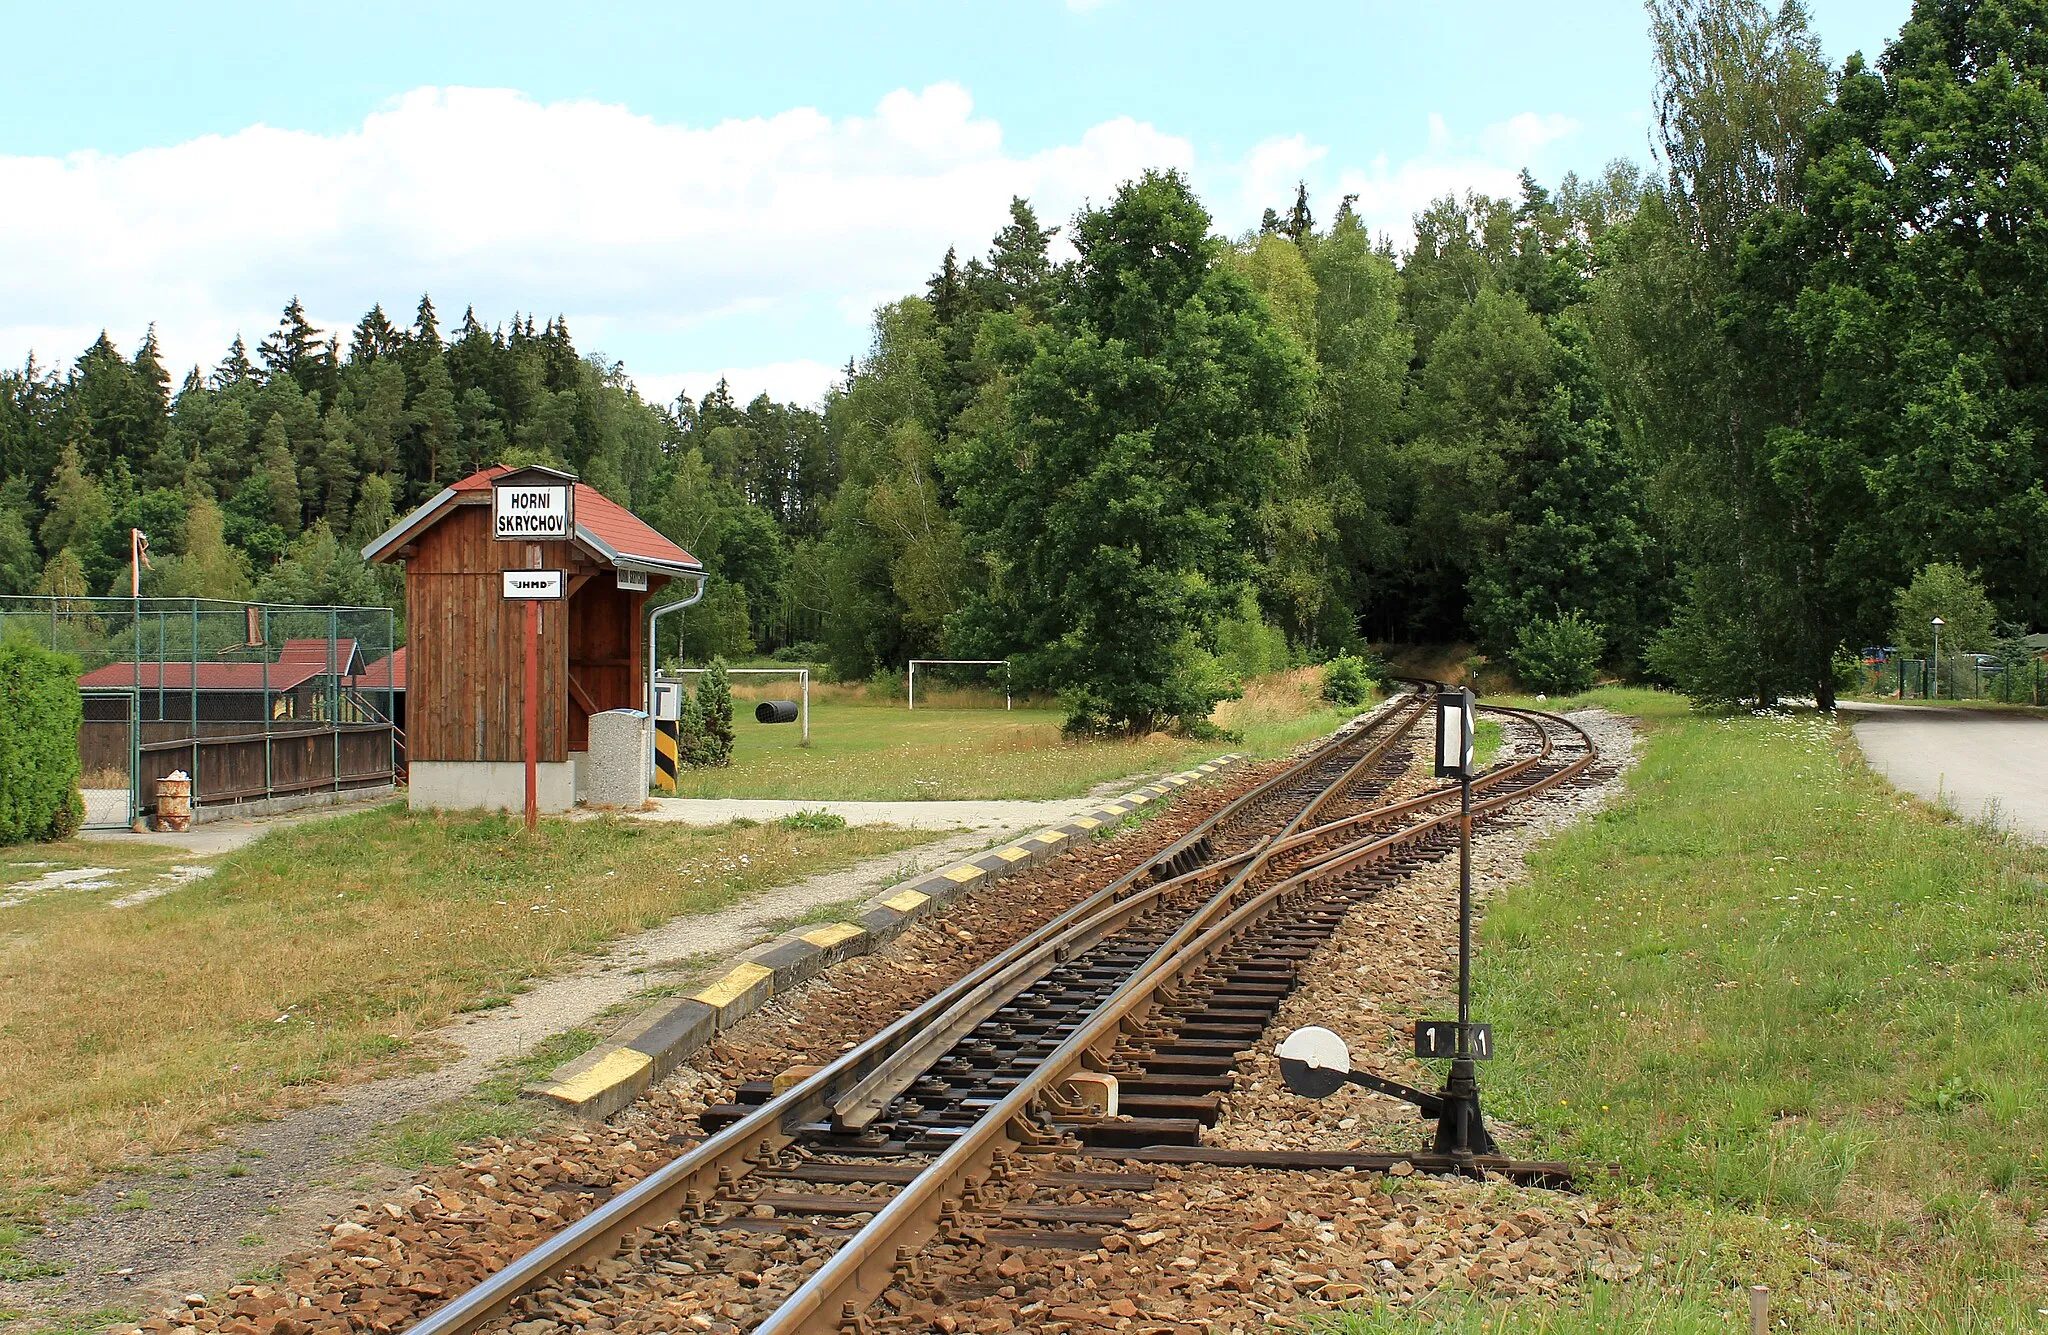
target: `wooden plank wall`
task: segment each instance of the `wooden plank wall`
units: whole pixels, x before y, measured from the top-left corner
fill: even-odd
[[[571,691],[570,746],[572,750],[587,749],[589,713],[624,708],[644,708],[640,620],[648,594],[619,590],[614,571],[604,570],[592,575],[576,592],[569,602]]]
[[[495,541],[491,536],[489,494],[482,494],[481,503],[460,505],[421,535],[407,559],[408,629],[408,751],[412,761],[523,761],[524,608],[503,599],[500,571],[527,567],[528,544]],[[540,604],[540,760],[556,763],[567,759],[567,618],[563,602]],[[540,568],[573,570],[578,562],[568,542],[541,542]]]

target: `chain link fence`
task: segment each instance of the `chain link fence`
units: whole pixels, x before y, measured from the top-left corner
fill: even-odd
[[[125,826],[154,808],[156,780],[181,772],[191,777],[195,809],[391,785],[400,736],[389,659],[396,646],[396,619],[390,608],[314,607],[200,599],[0,596],[0,637],[22,637],[79,659],[84,712],[79,747],[88,826]]]
[[[1865,666],[1871,695],[1908,699],[1991,700],[2006,703],[2041,705],[2048,696],[2048,663],[2037,657],[2016,658],[1967,653],[1954,655],[1943,654],[1935,671],[1927,658],[1894,658]]]

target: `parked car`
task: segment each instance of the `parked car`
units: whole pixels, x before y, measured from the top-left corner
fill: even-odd
[[[1993,675],[2005,671],[2005,664],[1995,656],[1987,653],[1974,653],[1963,656],[1971,661],[1980,675]]]

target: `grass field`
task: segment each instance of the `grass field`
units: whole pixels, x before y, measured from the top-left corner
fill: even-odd
[[[1183,768],[1230,749],[1270,756],[1330,730],[1356,711],[1329,708],[1318,699],[1319,669],[1301,669],[1248,683],[1244,699],[1220,705],[1214,721],[1242,737],[1242,742],[1195,742],[1158,735],[1142,739],[1069,741],[1060,734],[1060,713],[1044,707],[1003,711],[999,695],[982,708],[921,707],[911,712],[900,702],[869,701],[850,691],[813,687],[811,745],[803,748],[796,725],[757,725],[751,718],[752,700],[789,694],[785,686],[736,688],[736,746],[731,767],[686,771],[679,779],[678,796],[896,800],[935,799],[1046,799],[1079,794],[1100,783]],[[951,705],[964,697],[953,692],[935,699]]]
[[[272,1111],[324,1081],[352,1079],[433,1058],[419,1038],[458,1011],[501,1004],[533,979],[563,970],[610,939],[928,838],[889,829],[793,830],[777,824],[704,828],[602,820],[549,822],[530,840],[503,816],[425,817],[389,807],[278,831],[217,863],[216,873],[129,908],[110,907],[189,859],[158,847],[76,843],[0,850],[0,883],[9,884],[78,864],[115,868],[98,886],[20,894],[0,915],[0,1211],[20,1213],[40,1190],[80,1184],[137,1151],[170,1149],[215,1125]]]
[[[1784,1330],[1977,1331],[2048,1329],[2042,1246],[2048,1209],[2048,923],[2048,853],[1952,821],[1896,794],[1864,768],[1845,729],[1813,715],[1705,717],[1656,692],[1597,691],[1589,699],[1644,718],[1650,737],[1625,799],[1532,855],[1533,876],[1488,909],[1475,1009],[1494,1024],[1501,1056],[1485,1074],[1491,1109],[1538,1134],[1537,1153],[1620,1166],[1640,1248],[1661,1258],[1653,1279],[1590,1289],[1576,1307],[1500,1306],[1453,1294],[1412,1313],[1358,1313],[1341,1323],[1348,1332],[1716,1331],[1746,1328],[1740,1284],[1769,1283]]]

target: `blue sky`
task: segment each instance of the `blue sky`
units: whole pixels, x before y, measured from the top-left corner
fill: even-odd
[[[1003,5],[488,5],[308,7],[0,5],[17,59],[0,96],[0,360],[68,360],[102,327],[131,347],[152,319],[175,363],[213,362],[238,328],[254,342],[295,292],[320,322],[350,323],[374,300],[405,314],[427,289],[451,322],[470,301],[488,323],[525,309],[566,313],[581,346],[621,360],[652,397],[730,374],[738,388],[809,399],[864,343],[872,306],[916,287],[949,244],[982,250],[1013,193],[1026,193],[1055,221],[1147,165],[1187,168],[1225,232],[1241,231],[1306,177],[1325,216],[1342,190],[1358,190],[1367,220],[1403,241],[1407,217],[1450,188],[1505,191],[1525,164],[1547,182],[1621,156],[1645,161],[1651,72],[1643,12],[1635,3],[1300,4],[1278,9],[1136,0],[1037,0]],[[1907,15],[1908,0],[1810,0],[1829,59],[1879,51]]]

